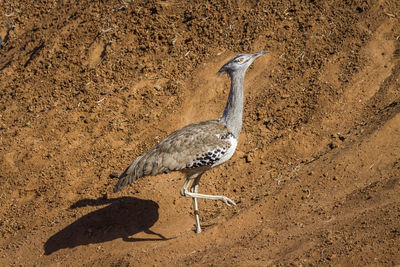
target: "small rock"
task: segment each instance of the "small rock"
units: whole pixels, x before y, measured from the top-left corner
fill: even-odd
[[[246,164],[247,163],[252,163],[250,162],[254,161],[255,157],[253,153],[249,153],[245,155]]]

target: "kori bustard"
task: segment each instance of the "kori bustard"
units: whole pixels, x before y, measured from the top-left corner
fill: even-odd
[[[197,198],[201,198],[221,201],[228,205],[236,205],[234,201],[225,196],[200,194],[198,191],[198,186],[201,176],[204,172],[225,162],[231,158],[235,151],[242,126],[244,80],[246,71],[256,58],[268,52],[262,50],[261,52],[250,54],[240,54],[234,57],[225,64],[217,73],[220,74],[226,73],[230,76],[231,84],[229,95],[223,114],[218,120],[205,121],[191,124],[180,129],[165,138],[150,150],[138,156],[132,164],[120,175],[119,180],[113,191],[117,192],[141,177],[174,171],[180,171],[186,174],[186,179],[180,191],[181,196],[190,197],[193,199],[193,205],[196,227],[196,233],[200,233],[201,229],[199,217]],[[191,181],[192,183],[189,192],[188,188]]]

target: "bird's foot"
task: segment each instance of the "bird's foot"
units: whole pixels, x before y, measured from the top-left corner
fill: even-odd
[[[200,234],[202,231],[201,227],[200,226],[196,226],[196,231],[195,229],[196,234]]]
[[[236,206],[236,203],[232,200],[229,198],[225,196],[221,196],[220,200],[226,204],[227,206],[231,206],[232,205]]]

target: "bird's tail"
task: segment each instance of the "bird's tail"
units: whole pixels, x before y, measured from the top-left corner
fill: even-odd
[[[119,180],[115,186],[114,189],[114,193],[119,191],[139,178],[143,176],[142,166],[141,161],[144,155],[141,155],[119,176]]]

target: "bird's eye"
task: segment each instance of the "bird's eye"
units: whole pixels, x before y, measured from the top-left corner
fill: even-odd
[[[235,62],[238,63],[243,63],[244,61],[244,59],[242,58],[239,58],[235,59]]]

